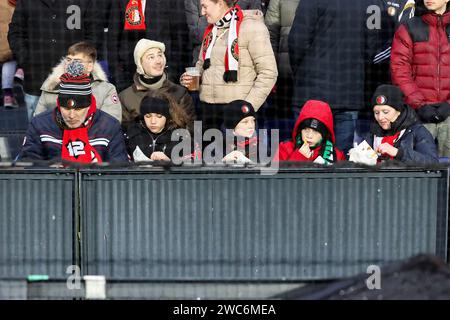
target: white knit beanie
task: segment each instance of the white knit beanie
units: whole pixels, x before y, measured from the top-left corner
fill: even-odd
[[[142,67],[141,60],[142,56],[144,55],[146,51],[152,48],[159,48],[164,54],[165,50],[165,45],[164,43],[146,39],[143,39],[139,40],[135,47],[134,52],[134,59],[137,69],[137,73],[142,75],[146,74],[145,73]]]

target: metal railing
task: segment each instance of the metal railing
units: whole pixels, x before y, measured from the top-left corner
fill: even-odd
[[[369,265],[381,265],[401,260],[420,253],[430,253],[447,260],[449,175],[447,168],[387,168],[376,170],[358,168],[280,168],[276,175],[261,175],[257,168],[140,168],[101,168],[64,170],[11,168],[0,171],[0,224],[2,228],[0,258],[0,278],[24,279],[31,274],[47,275],[52,279],[66,280],[68,265],[80,266],[81,275],[100,274],[113,281],[174,282],[218,282],[285,283],[342,278],[365,272]]]

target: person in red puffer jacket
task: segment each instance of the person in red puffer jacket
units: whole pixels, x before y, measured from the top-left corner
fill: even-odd
[[[335,147],[335,137],[333,119],[332,113],[329,105],[324,102],[316,100],[308,100],[302,108],[293,130],[292,135],[292,140],[281,143],[274,157],[274,161],[305,161],[314,162],[322,164],[332,164],[337,161],[346,160],[344,153]]]
[[[395,34],[392,46],[391,61],[392,83],[399,86],[405,97],[405,102],[415,109],[420,119],[438,142],[439,157],[450,157],[450,48],[450,8],[447,4],[449,0],[417,0],[415,17],[407,21],[399,27]]]

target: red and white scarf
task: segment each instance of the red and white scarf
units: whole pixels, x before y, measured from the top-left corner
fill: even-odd
[[[395,143],[402,137],[405,131],[405,129],[402,130],[392,135],[388,136],[379,137],[375,136],[374,139],[374,148],[375,150],[379,147],[378,146],[384,143],[386,143],[390,145],[395,147]],[[382,160],[389,159],[393,160],[395,158],[386,154],[382,154],[378,159],[379,164]]]
[[[236,82],[237,80],[239,56],[238,35],[239,37],[240,26],[244,18],[242,9],[237,4],[224,15],[224,17],[214,24],[210,24],[206,29],[203,37],[202,52],[202,58],[204,62],[203,67],[204,71],[210,67],[210,60],[213,48],[217,39],[218,29],[223,29],[229,27],[229,32],[228,37],[227,48],[224,61],[225,65],[224,82]]]
[[[145,30],[146,28],[145,18],[142,4],[142,0],[130,0],[126,7],[125,13],[125,17],[124,30]]]
[[[93,118],[96,111],[96,101],[93,95],[91,97],[91,104],[87,114],[86,119],[80,127],[75,129],[70,129],[63,123],[64,127],[61,154],[62,160],[66,161],[82,163],[101,163],[102,159],[95,148],[91,146],[89,141],[88,130],[92,125]],[[63,121],[60,111],[60,105],[58,99],[57,101],[58,110],[57,121],[59,122]]]

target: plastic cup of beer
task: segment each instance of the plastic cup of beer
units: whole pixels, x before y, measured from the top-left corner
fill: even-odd
[[[199,70],[195,67],[189,67],[187,68],[186,69],[186,74],[192,77],[193,78],[191,82],[188,84],[187,89],[190,91],[197,91],[199,90],[200,80],[200,74]]]

